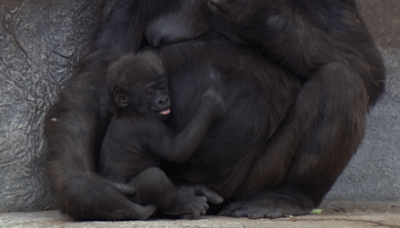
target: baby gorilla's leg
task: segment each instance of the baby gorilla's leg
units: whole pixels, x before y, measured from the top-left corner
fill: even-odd
[[[205,214],[209,206],[207,203],[207,198],[203,196],[197,196],[192,192],[183,190],[186,188],[181,188],[177,189],[173,183],[168,178],[162,170],[156,167],[153,167],[145,170],[129,182],[129,185],[135,187],[137,192],[128,198],[134,202],[141,205],[150,204],[154,204],[161,209],[163,213],[170,215],[177,215],[190,214],[194,216],[187,216],[184,218],[194,218],[196,219]]]
[[[133,195],[129,196],[129,199],[134,202],[142,205],[149,204],[153,204],[160,208],[167,208],[172,202],[176,200],[177,196],[177,190],[173,183],[170,181],[162,170],[156,167],[154,167],[145,170],[139,174],[129,182],[129,185],[135,187],[136,191]]]

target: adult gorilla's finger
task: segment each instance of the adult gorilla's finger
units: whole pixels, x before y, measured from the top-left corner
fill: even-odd
[[[142,206],[138,204],[132,203],[131,201],[131,212],[135,214],[134,218],[137,219],[145,220],[149,218],[155,211],[156,210],[156,206],[154,205],[150,205]]]
[[[195,187],[195,194],[199,196],[204,196],[209,200],[207,201],[213,204],[217,204],[215,205],[221,204],[224,200],[223,198],[216,193],[210,189],[208,187],[199,185]]]
[[[193,219],[197,220],[200,219],[201,215],[201,212],[194,212],[193,215]]]
[[[249,219],[256,219],[265,218],[266,216],[264,212],[262,211],[256,211],[258,212],[254,212],[250,214],[248,214]]]
[[[238,210],[232,213],[231,216],[234,217],[240,218],[243,217],[248,217],[248,214],[246,210],[241,210],[243,209],[239,210]]]
[[[240,202],[235,202],[230,204],[224,208],[221,212],[218,213],[218,215],[223,216],[232,216],[232,212],[233,213],[237,210],[241,208],[243,203],[239,201]]]
[[[134,187],[124,184],[120,183],[116,183],[114,182],[113,184],[118,190],[121,194],[127,195],[131,195],[135,193],[136,189]]]
[[[266,218],[271,219],[279,218],[284,217],[284,214],[279,210],[275,210],[270,212],[266,215]]]
[[[180,217],[178,218],[183,219],[192,220],[194,217],[194,215],[192,214],[183,214],[178,216]]]

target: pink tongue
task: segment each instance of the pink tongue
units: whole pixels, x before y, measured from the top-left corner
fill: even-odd
[[[170,114],[171,110],[169,109],[161,112],[160,113],[160,114],[165,115],[166,115]]]

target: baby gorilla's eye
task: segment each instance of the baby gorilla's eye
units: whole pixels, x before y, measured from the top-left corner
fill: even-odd
[[[147,96],[152,97],[154,96],[155,92],[155,91],[154,87],[149,87],[151,88],[147,88],[145,92]]]

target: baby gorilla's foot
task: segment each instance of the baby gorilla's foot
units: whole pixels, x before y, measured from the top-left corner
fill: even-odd
[[[188,193],[184,193],[182,194],[178,194],[178,195],[176,199],[167,209],[163,210],[164,213],[170,215],[180,215],[179,217],[186,219],[199,219],[201,215],[205,215],[207,210],[209,209],[209,206],[207,202],[207,198],[203,196],[198,196]]]
[[[176,215],[182,219],[198,219],[201,215],[205,215],[209,207],[208,202],[215,205],[221,204],[223,202],[223,198],[213,191],[207,187],[203,185],[190,185],[188,186],[180,186],[177,190],[177,195],[173,202],[168,208],[163,210],[164,213],[170,215]]]

